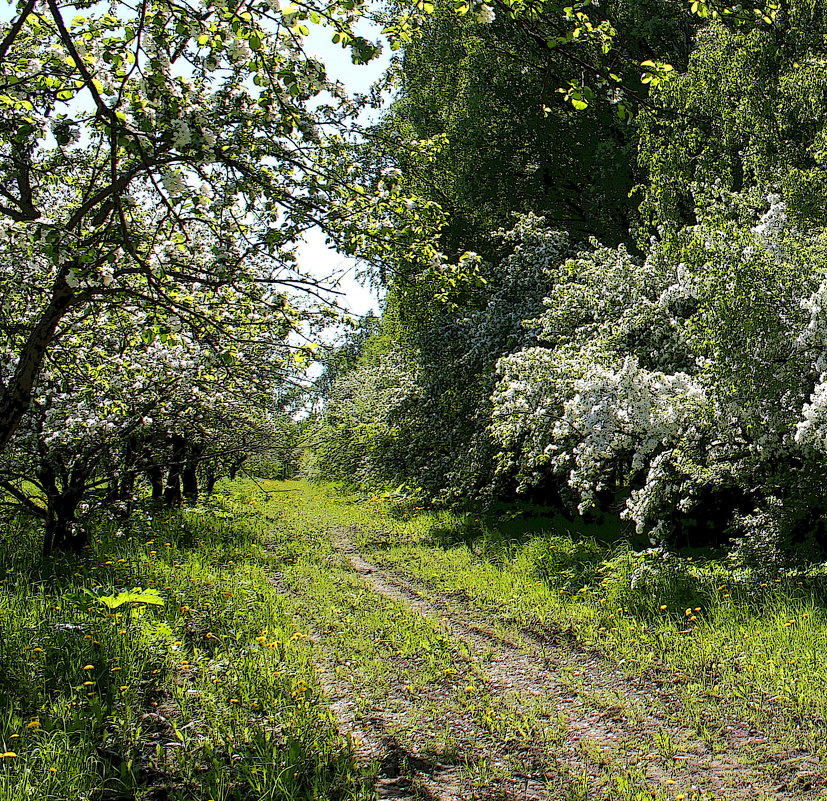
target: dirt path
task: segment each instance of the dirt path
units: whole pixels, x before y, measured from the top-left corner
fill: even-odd
[[[696,798],[757,799],[764,798],[797,799],[811,798],[818,788],[818,779],[806,780],[819,767],[794,754],[791,758],[768,766],[762,756],[766,738],[739,720],[720,722],[723,741],[715,750],[694,731],[674,724],[670,711],[681,705],[677,696],[654,683],[635,682],[586,652],[562,653],[530,634],[520,644],[499,633],[468,610],[459,609],[438,597],[430,597],[424,589],[371,563],[357,553],[345,529],[333,531],[334,548],[376,593],[404,604],[424,616],[436,619],[478,659],[492,697],[509,700],[517,715],[539,700],[549,704],[560,717],[564,733],[558,743],[516,744],[523,764],[534,762],[536,771],[500,784],[492,797],[520,799],[563,798],[558,794],[564,787],[569,798],[593,798],[613,792],[606,777],[619,777],[661,790],[665,799],[683,792]],[[421,798],[446,799],[480,797],[467,795],[457,768],[433,764],[408,754],[408,767],[414,777],[410,789],[388,782],[378,788],[380,798]],[[378,709],[359,736],[371,746],[373,759],[388,762],[388,742],[380,735],[390,713]],[[511,755],[508,748],[486,740],[477,755],[504,765]],[[339,712],[351,727],[360,725],[347,709],[346,688],[339,687]],[[608,797],[628,797],[618,792]]]
[[[375,766],[377,776],[374,788],[378,799],[391,799],[399,801],[463,801],[467,798],[458,767],[422,758],[406,750],[387,729],[388,715],[375,714],[363,725],[354,699],[353,686],[337,677],[332,656],[320,648],[315,655],[319,683],[329,701],[329,708],[335,717],[340,735],[350,741],[360,761],[366,766]],[[297,601],[302,601],[276,574],[269,579],[280,593]],[[325,637],[302,620],[314,645],[322,643]]]

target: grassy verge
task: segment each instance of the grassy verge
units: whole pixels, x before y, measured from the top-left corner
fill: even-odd
[[[354,799],[370,797],[372,791],[347,742],[340,737],[320,692],[310,641],[297,621],[296,610],[267,580],[272,558],[263,547],[272,524],[241,494],[226,494],[210,506],[174,513],[136,515],[130,521],[100,523],[91,549],[82,556],[45,565],[37,561],[33,535],[23,523],[6,527],[0,565],[0,797],[5,801],[21,799],[190,799],[223,801],[249,799]]]
[[[827,713],[827,572],[823,568],[768,581],[756,575],[728,570],[726,563],[687,558],[665,558],[658,552],[636,552],[626,543],[609,544],[572,535],[546,521],[495,522],[476,517],[430,512],[388,498],[356,496],[326,486],[287,485],[301,500],[302,515],[312,514],[321,526],[354,526],[352,536],[369,558],[425,584],[435,592],[476,608],[513,633],[528,630],[561,634],[589,649],[598,651],[631,673],[673,683],[685,726],[696,730],[714,748],[720,747],[718,724],[737,717],[769,733],[778,752],[795,753],[804,750],[824,758],[823,726]]]
[[[440,622],[371,590],[335,553],[328,532],[340,526],[372,561],[409,576],[456,605],[474,608],[515,637],[527,631],[555,634],[558,649],[595,649],[636,677],[665,684],[676,697],[678,721],[717,749],[724,747],[723,726],[738,717],[771,736],[771,752],[825,756],[822,732],[827,702],[827,621],[824,570],[767,582],[711,561],[676,559],[566,533],[555,521],[501,521],[426,511],[390,498],[363,497],[298,482],[267,483],[265,495],[253,483],[236,482],[208,506],[168,514],[144,513],[124,522],[101,522],[87,554],[43,566],[31,531],[21,524],[6,527],[0,564],[0,800],[45,799],[244,801],[259,799],[354,801],[373,797],[372,776],[337,730],[319,679],[322,669],[353,698],[359,716],[405,753],[457,766],[472,787],[489,788],[530,770],[548,776],[551,797],[575,798],[576,776],[555,778],[554,754],[566,732],[554,709],[529,709],[517,699],[494,696],[486,687],[486,654],[473,653]],[[795,763],[793,780],[818,787],[818,769]],[[649,798],[637,783],[612,798]],[[675,750],[664,734],[654,745],[660,754]],[[504,746],[518,758],[490,759]]]

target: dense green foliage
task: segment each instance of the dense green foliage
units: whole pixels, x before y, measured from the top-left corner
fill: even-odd
[[[523,496],[559,505],[569,513],[620,513],[656,543],[707,544],[738,538],[735,556],[778,567],[824,554],[824,510],[817,488],[825,479],[824,456],[824,203],[824,8],[801,1],[747,20],[735,13],[683,15],[674,4],[606,8],[617,30],[612,50],[639,64],[645,57],[672,62],[656,79],[639,66],[636,91],[625,72],[623,101],[634,115],[608,113],[617,94],[594,92],[578,104],[567,89],[571,51],[523,46],[544,23],[498,18],[482,31],[437,14],[400,61],[403,91],[380,128],[378,157],[398,163],[402,181],[442,206],[447,214],[442,243],[447,249],[480,251],[476,280],[440,296],[389,267],[384,274],[390,286],[380,348],[366,351],[360,364],[333,384],[318,435],[343,447],[317,451],[319,471],[379,484],[404,486],[428,498],[453,501]],[[434,150],[425,162],[387,144],[428,137]],[[584,63],[597,64],[587,47],[576,52]]]

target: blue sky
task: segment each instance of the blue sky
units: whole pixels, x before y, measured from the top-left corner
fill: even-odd
[[[346,294],[339,300],[352,314],[363,315],[370,311],[379,312],[379,299],[373,290],[359,283],[355,276],[357,265],[355,260],[343,256],[325,245],[323,234],[317,229],[307,235],[306,242],[299,247],[300,264],[320,278],[337,277],[339,289]],[[331,30],[317,26],[313,26],[307,39],[307,53],[325,62],[329,77],[342,81],[351,93],[366,93],[374,82],[380,78],[390,61],[390,49],[386,46],[379,57],[367,65],[353,65],[349,50],[331,42]],[[380,29],[364,25],[358,33],[373,40],[381,38]],[[375,111],[368,114],[366,121],[377,115]]]

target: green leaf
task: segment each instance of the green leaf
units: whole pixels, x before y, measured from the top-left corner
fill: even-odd
[[[129,590],[121,591],[116,594],[108,595],[101,595],[88,590],[84,590],[88,595],[110,609],[114,609],[128,603],[138,603],[150,605],[163,606],[165,602],[157,589],[150,588],[144,589],[136,587]]]

